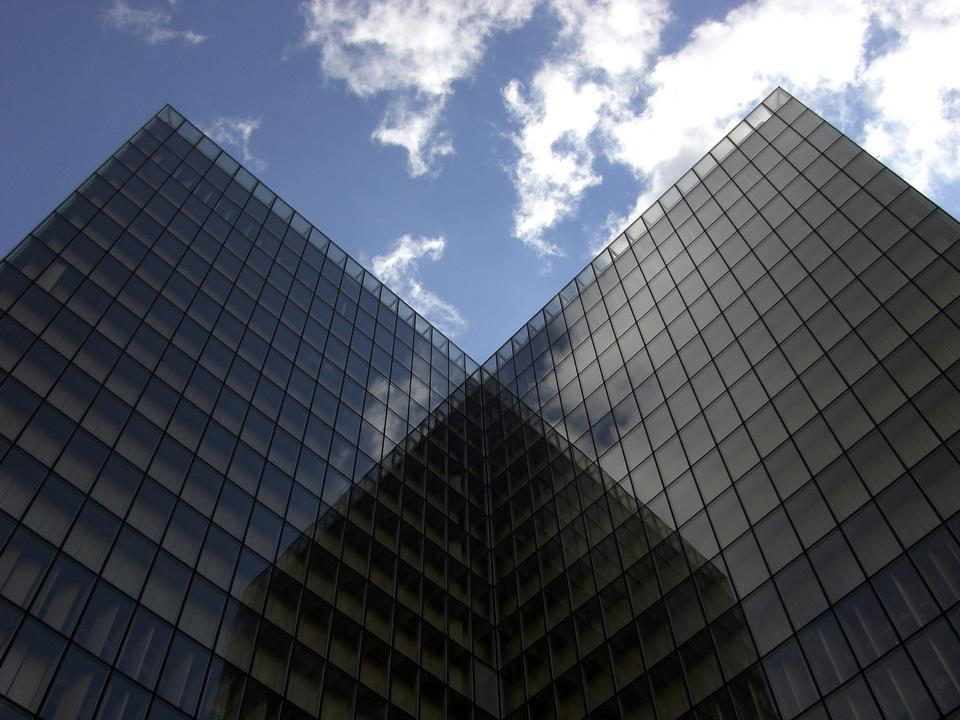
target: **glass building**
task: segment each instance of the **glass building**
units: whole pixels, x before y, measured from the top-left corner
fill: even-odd
[[[15,718],[418,718],[859,719],[960,717],[960,224],[790,95],[778,88],[481,366],[475,362],[173,109],[165,106],[0,263],[0,716]]]

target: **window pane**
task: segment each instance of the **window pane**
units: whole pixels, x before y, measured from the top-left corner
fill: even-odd
[[[779,707],[784,718],[792,718],[817,699],[817,691],[796,641],[790,640],[763,661],[769,677]]]
[[[56,669],[56,665],[66,643],[34,620],[28,619],[22,626],[0,668],[0,693],[32,711],[36,712]]]
[[[836,609],[839,620],[862,666],[866,665],[882,655],[897,643],[894,630],[870,586],[866,585],[844,600]]]
[[[885,715],[889,717],[918,719],[936,717],[938,712],[904,651],[900,648],[866,673],[870,683]]]
[[[142,684],[149,688],[153,687],[160,670],[172,632],[169,626],[147,610],[140,608],[136,612],[125,643],[118,660],[118,667]]]
[[[33,605],[32,612],[50,626],[69,636],[72,632],[88,595],[95,581],[95,577],[80,565],[61,554],[54,563]]]
[[[942,619],[909,642],[908,649],[941,711],[945,714],[960,705],[960,678],[957,673],[960,666],[960,643],[946,620]]]
[[[97,660],[75,646],[71,646],[66,655],[48,694],[41,714],[43,718],[52,720],[85,719],[91,717],[95,708],[108,674],[108,668]]]

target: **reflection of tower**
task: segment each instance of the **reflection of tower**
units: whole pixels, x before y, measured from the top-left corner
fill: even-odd
[[[487,406],[501,409],[499,417],[488,411],[488,436],[499,439],[490,445],[490,480],[492,504],[497,606],[505,712],[511,713],[527,694],[538,716],[556,713],[577,718],[586,712],[619,713],[614,683],[641,687],[632,699],[631,712],[654,712],[649,682],[659,702],[684,705],[683,672],[700,686],[716,689],[723,683],[717,651],[727,673],[735,674],[756,660],[743,615],[733,610],[737,599],[725,570],[707,557],[689,540],[622,488],[590,458],[521,403],[492,376],[484,384]],[[744,677],[743,711],[760,718],[773,712],[761,678]],[[715,621],[715,642],[705,628]]]
[[[165,107],[1,263],[0,273],[0,714],[100,716],[121,706],[138,717],[389,718],[847,718],[948,716],[959,708],[960,469],[960,225],[808,109],[778,88],[480,367],[176,112]]]
[[[346,677],[359,681],[365,689],[389,699],[392,709],[425,717],[470,714],[472,706],[498,716],[499,698],[485,509],[483,478],[479,384],[472,377],[358,482],[322,508],[318,521],[279,551],[276,565],[254,579],[243,593],[244,602],[255,608],[264,607],[265,622],[260,625],[258,647],[272,647],[269,637],[295,636],[297,651],[290,656],[289,676],[313,679],[319,689],[323,677],[324,705],[349,713],[355,701],[359,713],[365,693],[353,698],[337,692]],[[242,624],[227,644],[248,644]],[[307,695],[302,709],[315,712],[318,695]],[[279,627],[277,617],[289,617],[290,625]],[[242,688],[231,686],[223,692],[242,692]],[[443,684],[449,685],[445,710]],[[257,678],[257,658],[254,654],[253,673]]]
[[[584,667],[594,699],[603,693],[611,663],[595,665],[604,653],[627,654],[616,670],[644,676],[652,668],[665,678],[677,668],[655,666],[679,641],[688,673],[715,679],[720,676],[710,644],[695,633],[704,627],[697,605],[698,590],[716,618],[736,603],[729,579],[672,528],[620,489],[607,495],[610,507],[589,505],[587,513],[575,509],[613,489],[614,483],[593,461],[528,410],[491,375],[480,381],[478,372],[445,407],[434,412],[352,490],[343,493],[322,514],[318,522],[279,551],[276,565],[253,580],[241,596],[246,605],[265,609],[257,647],[274,649],[286,632],[305,642],[290,658],[288,671],[293,678],[313,674],[319,686],[324,665],[335,680],[343,673],[384,696],[391,662],[419,664],[421,713],[442,713],[442,698],[428,693],[432,683],[447,682],[469,704],[499,717],[525,685],[530,695],[550,694],[550,670],[559,678],[576,666]],[[436,519],[423,538],[412,529],[409,497],[436,497],[444,480],[448,487],[471,474],[455,460],[464,456],[468,404],[476,410],[469,423],[475,436],[500,437],[487,447],[485,493],[506,498],[500,509],[514,509],[477,525],[500,542],[491,604],[487,546],[449,537],[445,556],[438,553],[443,534],[467,525],[465,509],[448,507],[445,531]],[[356,517],[371,514],[366,504],[388,476],[399,483],[397,549],[385,543],[378,517],[362,532]],[[723,650],[733,663],[753,660],[742,617],[731,613],[724,621],[728,638]],[[514,508],[538,483],[541,496],[569,494],[566,514],[545,503],[521,513]],[[359,625],[371,629],[383,644],[373,644],[379,656],[350,644]],[[250,643],[248,628],[239,623],[227,642],[229,656]],[[399,692],[390,698],[392,707],[410,712],[415,695]],[[407,560],[412,573],[404,580],[387,568],[392,562]],[[308,607],[312,619],[307,634],[292,626],[299,609],[301,627]],[[239,706],[241,687],[234,683],[224,686],[223,694],[239,694],[231,703]],[[424,558],[418,589],[413,558]],[[512,444],[512,454],[504,464],[495,459]],[[316,633],[316,616],[327,618],[324,632]],[[623,630],[639,622],[642,638]],[[268,663],[254,656],[254,671]],[[420,627],[417,645],[411,638],[416,623]],[[341,711],[353,701],[342,697]]]

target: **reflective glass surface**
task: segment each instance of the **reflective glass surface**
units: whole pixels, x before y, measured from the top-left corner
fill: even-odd
[[[776,90],[489,359],[480,366],[174,110],[166,106],[0,263],[0,711],[6,716],[114,718],[802,718],[940,717],[960,708],[960,520],[960,394],[960,225],[781,88]]]

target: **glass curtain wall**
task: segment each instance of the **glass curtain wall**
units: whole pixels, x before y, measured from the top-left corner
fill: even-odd
[[[0,263],[0,715],[14,717],[73,718],[651,718],[936,718],[960,708],[960,444],[960,225],[791,95],[778,88],[481,366],[475,362],[173,109],[166,106]]]

